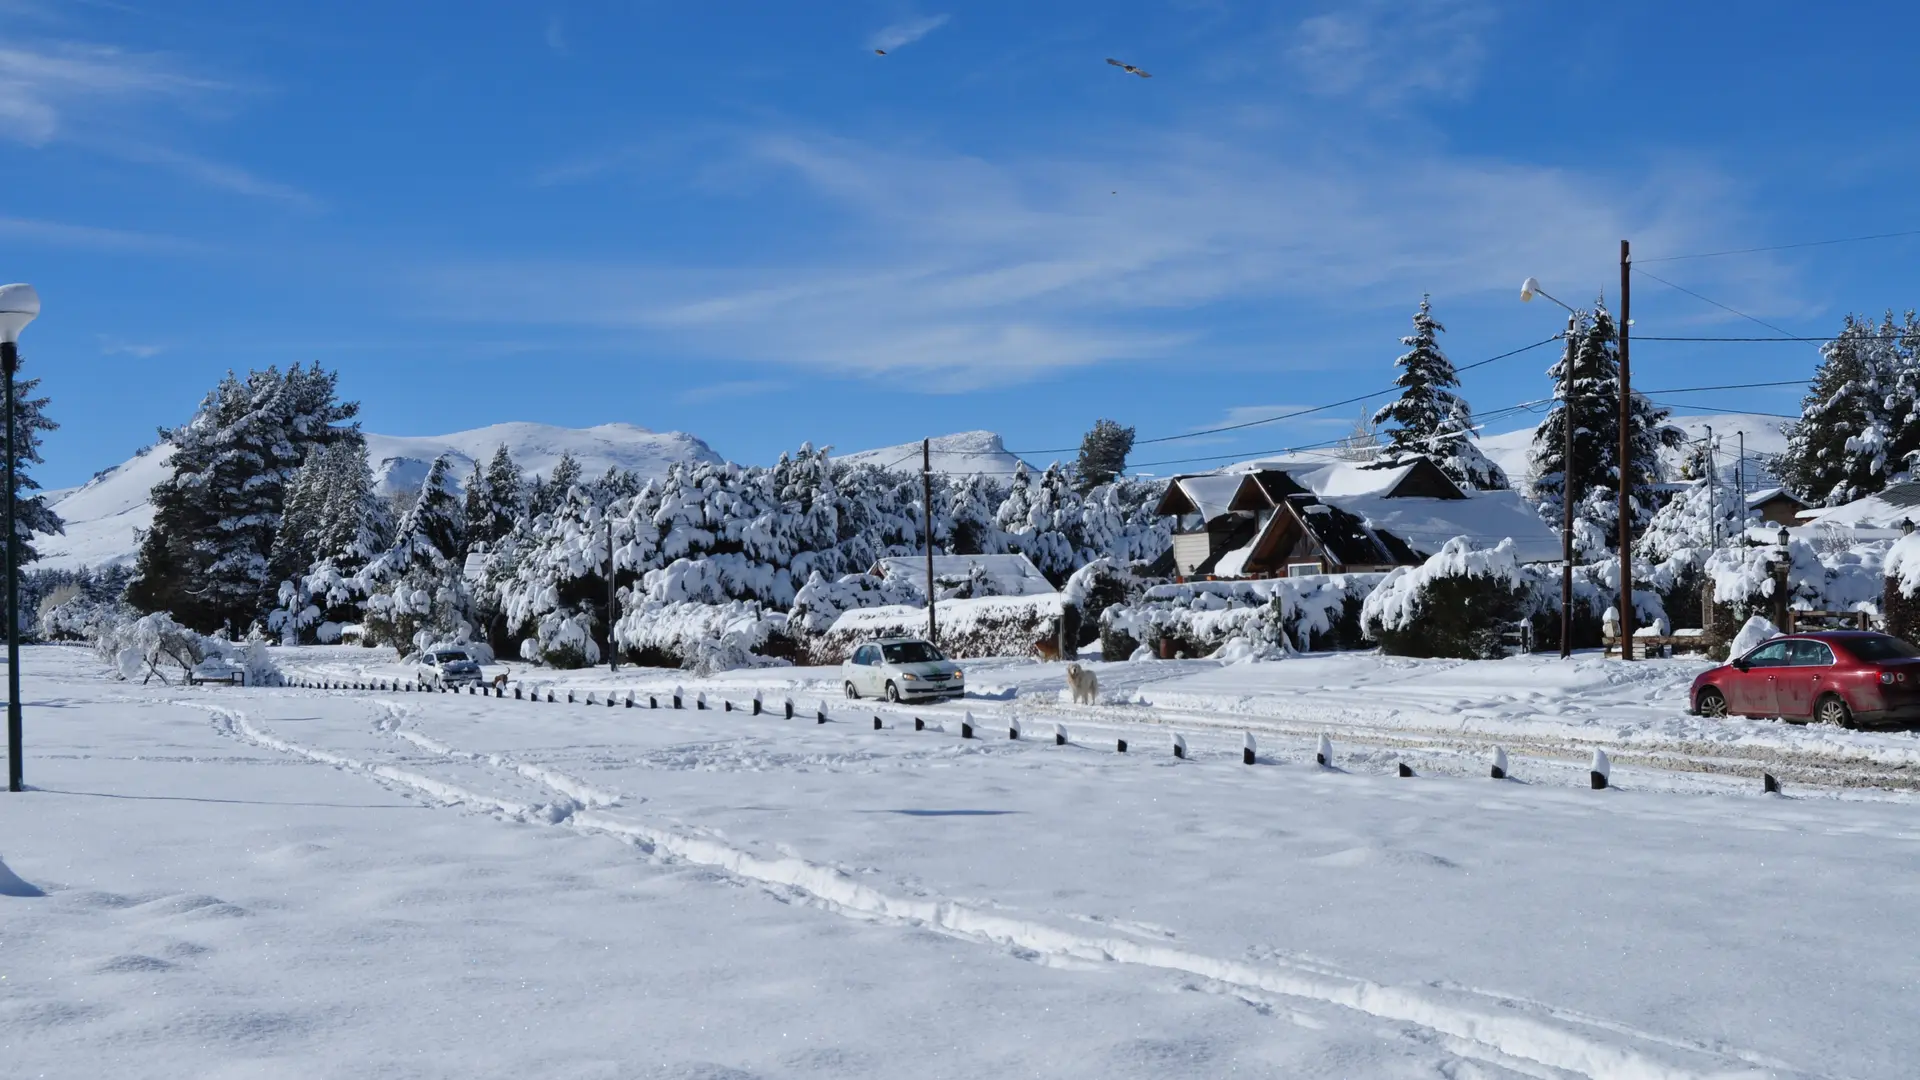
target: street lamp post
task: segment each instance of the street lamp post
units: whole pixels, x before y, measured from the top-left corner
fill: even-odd
[[[20,697],[18,635],[19,631],[18,600],[19,541],[17,516],[16,439],[17,434],[15,380],[18,363],[18,334],[40,313],[40,301],[34,288],[27,284],[0,285],[0,376],[5,380],[4,398],[7,507],[5,554],[8,684],[7,726],[8,730],[8,791],[23,792],[23,738]]]
[[[1563,513],[1562,548],[1561,658],[1571,658],[1571,630],[1573,534],[1573,506],[1572,483],[1574,448],[1575,444],[1571,411],[1574,383],[1573,362],[1578,352],[1570,352],[1563,373]],[[1579,314],[1575,309],[1543,290],[1535,278],[1528,277],[1521,286],[1522,302],[1530,302],[1537,294],[1564,308],[1569,314],[1566,336],[1570,347],[1574,349]]]

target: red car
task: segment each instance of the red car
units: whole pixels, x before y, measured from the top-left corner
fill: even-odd
[[[1868,631],[1826,631],[1774,637],[1741,657],[1697,676],[1691,690],[1692,713],[1708,717],[1735,715],[1782,718],[1791,721],[1813,721],[1845,727],[1920,720],[1920,649],[1900,638]]]

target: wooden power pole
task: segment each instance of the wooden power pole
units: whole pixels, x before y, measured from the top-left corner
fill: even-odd
[[[1619,352],[1618,496],[1619,620],[1622,659],[1632,660],[1635,617],[1633,598],[1632,557],[1632,517],[1630,513],[1633,483],[1631,424],[1632,409],[1629,348],[1630,332],[1630,284],[1631,262],[1629,242],[1623,238],[1620,244],[1621,309],[1618,332]]]
[[[926,591],[928,638],[929,642],[937,645],[937,632],[935,602],[934,547],[930,450],[930,439],[923,439],[923,505],[926,558]]]
[[[1562,659],[1571,657],[1571,614],[1573,587],[1573,543],[1574,501],[1573,482],[1574,432],[1573,399],[1575,387],[1575,372],[1580,344],[1578,338],[1578,316],[1570,312],[1567,331],[1568,349],[1563,373],[1562,410],[1564,444],[1563,451],[1563,519],[1562,540],[1563,554],[1560,652]]]
[[[613,518],[610,512],[606,515],[607,535],[608,568],[607,579],[607,629],[610,672],[617,671],[617,641],[615,635],[615,626],[618,611],[615,572]]]

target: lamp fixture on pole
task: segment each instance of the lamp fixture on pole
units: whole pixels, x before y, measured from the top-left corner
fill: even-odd
[[[1571,486],[1575,440],[1570,412],[1574,383],[1573,362],[1577,354],[1576,335],[1578,328],[1579,312],[1541,289],[1537,279],[1529,276],[1521,286],[1521,301],[1530,302],[1536,294],[1544,297],[1569,312],[1566,339],[1569,347],[1562,375],[1563,445],[1562,486],[1563,519],[1562,526],[1562,568],[1560,654],[1563,659],[1571,657],[1571,633],[1573,534],[1573,500]]]
[[[4,377],[5,465],[7,500],[5,554],[5,599],[8,676],[7,722],[8,738],[8,791],[23,792],[23,736],[21,715],[18,642],[19,630],[18,592],[19,554],[16,448],[17,429],[15,379],[18,363],[17,343],[20,332],[40,313],[40,301],[35,289],[29,284],[0,285],[0,377]]]

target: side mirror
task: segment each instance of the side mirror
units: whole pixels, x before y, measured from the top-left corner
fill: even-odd
[[[1751,665],[1745,658],[1732,660],[1732,666],[1743,673],[1750,670]]]

